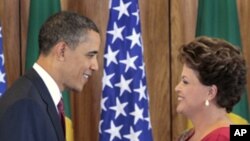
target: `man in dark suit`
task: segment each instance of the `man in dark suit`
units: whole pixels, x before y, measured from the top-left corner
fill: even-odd
[[[60,114],[60,108],[57,107],[62,98],[61,92],[65,90],[72,90],[78,92],[82,91],[83,86],[94,71],[98,70],[97,54],[100,47],[100,36],[99,31],[95,24],[88,18],[72,12],[60,12],[50,17],[46,22],[45,22],[40,30],[39,37],[39,55],[38,59],[31,70],[17,80],[6,92],[0,99],[0,141],[65,141],[65,126]]]

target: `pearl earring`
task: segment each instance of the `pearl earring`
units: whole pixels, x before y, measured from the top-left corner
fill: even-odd
[[[209,100],[206,100],[205,102],[205,106],[208,107],[209,105]]]

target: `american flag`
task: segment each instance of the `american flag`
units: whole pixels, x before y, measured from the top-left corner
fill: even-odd
[[[142,43],[140,21],[138,0],[111,0],[109,7],[109,20],[107,29],[106,44],[104,55],[104,67],[102,83],[101,117],[99,125],[99,137],[100,141],[153,141],[150,119],[149,108],[149,98],[147,93],[145,69],[145,64],[143,61],[143,48]]]
[[[6,79],[6,75],[5,71],[4,62],[3,47],[2,34],[2,28],[0,24],[0,98],[5,91],[7,87]]]

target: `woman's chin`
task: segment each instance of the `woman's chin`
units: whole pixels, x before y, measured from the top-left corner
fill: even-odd
[[[176,112],[179,113],[180,113],[180,111],[177,107]]]
[[[179,104],[176,109],[176,112],[180,114],[184,111],[183,110]]]

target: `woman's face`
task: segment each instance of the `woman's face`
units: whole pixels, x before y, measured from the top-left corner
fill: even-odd
[[[188,117],[197,113],[203,109],[205,108],[205,102],[207,98],[208,92],[209,94],[209,88],[211,87],[203,85],[199,80],[197,76],[198,76],[198,72],[195,71],[190,68],[186,65],[184,63],[181,76],[181,80],[177,86],[176,85],[175,90],[178,95],[177,97],[179,102],[176,109],[178,113],[182,113],[184,115]]]

